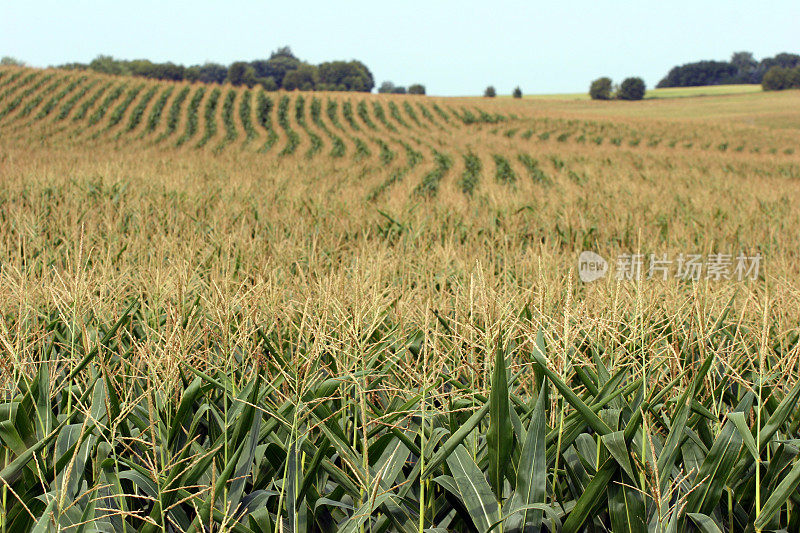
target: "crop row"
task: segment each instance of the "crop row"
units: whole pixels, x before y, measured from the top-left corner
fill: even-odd
[[[221,93],[220,88],[214,88],[211,92],[206,102],[204,111],[205,125],[205,132],[196,145],[196,148],[201,148],[205,146],[211,138],[215,136],[217,130],[216,117],[215,115]]]
[[[174,90],[174,86],[169,86],[164,89],[154,104],[148,116],[146,125],[143,134],[150,133],[156,130],[161,121],[163,111],[170,97]]]
[[[67,86],[45,103],[35,117],[38,120],[45,119],[52,111],[67,95],[86,82],[88,78],[85,76],[80,76],[70,82]]]
[[[272,125],[271,115],[273,107],[273,101],[265,92],[259,91],[257,99],[256,114],[258,123],[267,134],[267,138],[264,144],[260,150],[262,152],[267,152],[277,141],[279,137]],[[288,109],[288,99],[286,105]]]
[[[180,147],[192,138],[196,134],[198,127],[198,112],[206,91],[205,87],[198,87],[195,91],[189,103],[186,116],[186,122],[183,133],[177,140],[175,144],[176,147]]]

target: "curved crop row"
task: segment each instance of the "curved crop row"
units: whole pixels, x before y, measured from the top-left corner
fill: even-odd
[[[187,110],[187,116],[186,123],[183,134],[178,138],[175,144],[176,147],[180,147],[193,137],[196,133],[198,128],[198,111],[206,91],[205,87],[198,87],[194,93],[189,103]]]
[[[9,114],[13,112],[20,106],[24,99],[34,93],[53,78],[54,74],[49,74],[44,76],[31,86],[27,87],[4,107],[0,113],[0,121]],[[29,81],[33,80],[35,76],[32,75],[24,79],[17,85],[8,91],[15,91],[26,86]]]
[[[469,153],[463,155],[465,167],[464,171],[459,181],[459,185],[463,193],[471,196],[479,184],[482,170],[482,163],[479,157],[470,151]]]
[[[435,118],[428,108],[421,103],[417,101],[417,106],[420,110],[424,118],[430,123],[436,126],[442,126],[437,122]]]
[[[116,106],[110,115],[107,127],[109,129],[115,126],[121,122],[125,113],[131,104],[143,89],[145,85],[141,84],[130,89],[123,100]]]
[[[242,146],[243,147],[247,146],[251,141],[257,137],[257,132],[252,121],[252,92],[248,89],[243,92],[239,104],[239,115],[242,126],[245,132],[245,140]]]
[[[45,119],[52,111],[64,98],[88,79],[87,76],[80,76],[67,85],[67,86],[49,100],[45,104],[40,110],[35,117],[38,120]]]
[[[431,198],[437,195],[442,180],[445,176],[452,166],[452,158],[446,154],[433,150],[434,159],[436,163],[436,167],[423,177],[421,181],[414,190],[414,194]]]
[[[548,184],[550,180],[539,166],[538,161],[527,154],[519,154],[518,159],[528,172],[530,176],[535,183]]]
[[[24,73],[24,71],[19,71],[12,74],[6,79],[0,81],[0,90],[12,84],[20,78]],[[4,76],[6,73],[6,71],[3,71]]]
[[[306,133],[310,139],[311,145],[305,155],[306,158],[312,158],[316,153],[320,151],[323,145],[322,140],[319,136],[312,132],[308,126],[305,119],[305,98],[299,94],[295,100],[295,119],[297,123]]]
[[[58,121],[64,120],[81,99],[95,87],[99,84],[99,80],[96,79],[83,86],[61,106],[58,113],[55,118]]]
[[[88,126],[90,127],[101,121],[105,116],[109,108],[124,92],[127,86],[127,83],[123,83],[112,90],[100,104],[88,120]]]
[[[388,104],[389,111],[391,116],[406,129],[410,128],[409,124],[403,118],[398,107],[395,102],[391,101]]]
[[[142,98],[132,110],[128,122],[126,126],[125,131],[129,132],[136,128],[140,124],[148,105],[155,96],[159,88],[158,86],[153,86],[144,94]]]
[[[0,102],[3,102],[7,99],[18,90],[24,87],[30,83],[38,77],[38,72],[33,72],[19,80],[20,76],[12,77],[8,86],[0,95]],[[12,83],[17,81],[19,83]]]
[[[360,100],[357,106],[357,111],[358,115],[367,127],[372,130],[378,130],[378,129],[374,122],[370,118],[366,103],[364,100]]]
[[[236,90],[232,89],[229,89],[223,102],[222,109],[222,118],[225,129],[225,136],[214,149],[215,152],[220,152],[228,145],[234,142],[238,137],[238,132],[235,125],[234,119],[234,115],[236,95]]]
[[[61,84],[67,79],[65,78],[59,78],[49,85],[48,85],[34,95],[31,99],[27,101],[25,105],[16,117],[19,119],[24,118],[30,115],[31,112],[44,100],[46,96],[56,91]]]
[[[256,115],[258,123],[267,133],[267,139],[259,151],[264,152],[268,151],[277,141],[279,137],[272,126],[271,115],[273,104],[272,100],[262,89],[258,94],[257,100]],[[288,107],[288,99],[286,104]],[[279,120],[280,123],[280,115]]]
[[[180,120],[183,105],[190,93],[190,87],[186,86],[179,92],[171,103],[169,112],[167,118],[166,127],[165,131],[160,134],[155,141],[157,143],[170,136],[177,131]]]
[[[378,101],[373,101],[373,112],[375,116],[382,125],[388,130],[392,132],[398,132],[397,128],[392,124],[388,121],[383,108]]]
[[[348,100],[342,101],[342,116],[350,127],[352,129],[356,132],[360,132],[361,128],[355,119],[353,112],[352,103]],[[354,156],[354,160],[358,161],[371,156],[371,151],[368,146],[367,143],[357,136],[351,136],[356,146]],[[328,113],[331,114],[336,115],[336,107],[334,104],[333,108],[329,103]],[[366,106],[363,107],[366,111]]]
[[[450,123],[450,119],[448,115],[438,104],[434,102],[432,106],[435,112],[441,117],[444,122],[449,124]]]
[[[493,157],[496,168],[495,179],[499,182],[508,184],[517,182],[517,176],[510,164],[510,162],[504,157],[494,153]]]
[[[300,136],[291,127],[289,120],[289,112],[290,98],[286,95],[282,96],[277,109],[277,117],[278,123],[285,132],[287,136],[287,144],[281,151],[279,155],[282,156],[290,155],[294,153],[300,143]]]
[[[150,111],[143,134],[149,133],[155,131],[159,124],[166,104],[174,90],[174,86],[168,86],[161,94],[158,98]]]
[[[395,152],[391,150],[391,149],[387,143],[381,139],[374,139],[374,141],[380,148],[379,158],[382,163],[386,166],[390,165],[396,156]]]
[[[418,116],[408,101],[403,102],[403,107],[406,113],[411,119],[415,124],[421,128],[427,127],[423,125],[418,118]]]
[[[208,142],[212,138],[216,135],[217,129],[216,116],[216,112],[221,94],[221,90],[217,87],[212,90],[206,103],[204,111],[205,125],[205,132],[202,138],[198,142],[195,147],[200,148],[204,147]]]
[[[313,123],[325,133],[330,139],[332,144],[332,148],[330,152],[331,157],[337,158],[345,156],[346,148],[342,139],[331,131],[323,121],[321,116],[322,110],[321,100],[313,96],[310,107],[310,113]]]
[[[384,192],[397,183],[401,182],[424,158],[422,153],[416,150],[409,144],[403,141],[398,141],[404,148],[406,152],[406,158],[407,162],[405,166],[392,172],[389,177],[374,188],[370,192],[367,196],[367,201],[374,201]]]

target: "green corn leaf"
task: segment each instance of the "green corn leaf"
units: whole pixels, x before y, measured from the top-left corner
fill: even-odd
[[[464,447],[460,444],[447,458],[447,464],[453,474],[454,482],[458,489],[461,501],[467,510],[476,528],[482,533],[487,532],[500,518],[500,512],[492,491],[484,476]]]
[[[509,410],[507,373],[504,352],[499,346],[496,350],[495,363],[489,400],[490,410],[489,415],[490,423],[487,438],[489,458],[489,480],[497,500],[501,501],[503,497],[503,490],[505,479],[505,471],[511,452],[513,441],[513,429],[510,419]]]

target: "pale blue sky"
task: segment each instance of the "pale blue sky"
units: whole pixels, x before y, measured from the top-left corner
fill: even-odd
[[[629,75],[639,75],[652,87],[673,65],[703,59],[728,59],[733,51],[750,50],[759,58],[783,51],[800,53],[800,1],[762,2],[730,0],[653,2],[631,1],[528,2],[505,0],[418,1],[410,0],[386,2],[347,1],[267,2],[245,1],[72,1],[0,0],[0,55],[11,55],[36,66],[89,60],[101,53],[129,59],[140,58],[189,64],[213,61],[227,64],[235,60],[263,58],[280,45],[290,45],[297,56],[315,63],[335,59],[360,59],[370,67],[378,83],[387,79],[402,85],[422,81],[433,95],[479,94],[490,83],[501,93],[509,93],[517,84],[527,93],[584,92],[592,79],[606,74],[617,81]]]

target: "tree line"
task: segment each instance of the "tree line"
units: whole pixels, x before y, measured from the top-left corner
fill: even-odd
[[[729,61],[704,60],[673,67],[665,77],[657,84],[657,88],[668,87],[682,87],[729,84],[761,84],[769,71],[774,68],[792,69],[800,66],[800,54],[782,53],[756,61],[752,52],[742,51],[733,53]]]
[[[90,70],[106,74],[138,76],[152,79],[209,83],[229,83],[233,85],[253,87],[259,85],[269,91],[281,89],[310,91],[315,90],[371,92],[375,85],[374,77],[368,67],[359,60],[325,62],[315,65],[302,60],[294,55],[289,46],[273,51],[269,58],[250,61],[239,61],[226,65],[210,62],[200,65],[186,66],[170,62],[158,63],[146,59],[122,60],[103,54],[88,63],[70,63],[56,66],[65,69]]]

